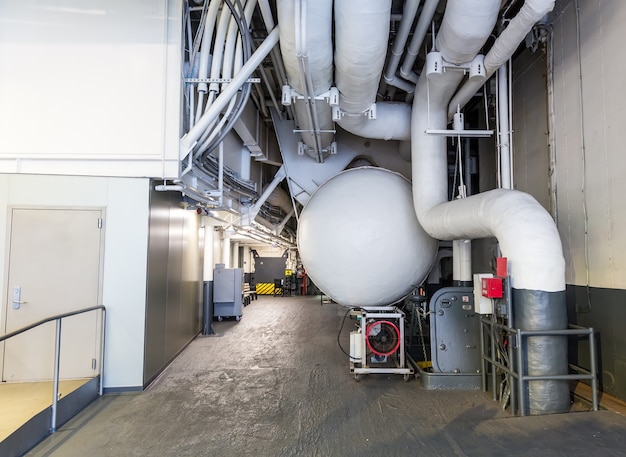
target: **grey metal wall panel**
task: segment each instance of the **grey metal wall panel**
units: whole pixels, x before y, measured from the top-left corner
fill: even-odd
[[[166,194],[152,191],[150,197],[150,208],[148,254],[146,315],[144,359],[144,383],[157,373],[166,363],[164,338],[166,325],[167,297],[167,270],[169,254],[169,220],[170,216],[169,199]]]
[[[144,368],[144,385],[150,382],[193,337],[199,332],[201,324],[201,301],[203,249],[199,239],[199,219],[193,212],[184,210],[180,205],[181,195],[174,193],[162,193],[151,190],[150,236],[149,241],[147,291],[145,351]]]

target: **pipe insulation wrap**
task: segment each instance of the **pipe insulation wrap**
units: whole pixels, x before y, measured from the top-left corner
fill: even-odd
[[[375,101],[388,48],[391,7],[391,0],[336,0],[334,9],[335,13],[335,36],[336,50],[335,54],[336,78],[336,84],[340,94],[340,108],[350,114],[359,114],[365,112]]]
[[[376,105],[377,115],[376,119],[369,119],[365,116],[345,116],[338,122],[341,127],[352,134],[366,138],[389,140],[394,140],[409,141],[411,128],[411,106],[402,102],[378,102]]]
[[[280,47],[283,60],[290,86],[300,94],[305,94],[305,89],[302,84],[298,59],[298,51],[303,51],[297,49],[297,35],[304,26],[305,41],[301,46],[306,49],[310,70],[310,75],[315,93],[310,95],[318,95],[328,90],[332,84],[333,76],[332,14],[332,0],[312,0],[301,2],[305,10],[300,16],[306,18],[306,24],[300,24],[300,18],[296,18],[296,4],[303,0],[277,0],[278,25],[280,23]]]
[[[495,71],[509,59],[535,24],[553,10],[556,0],[527,0],[518,13],[508,24],[484,58],[484,67],[487,75],[484,80],[477,78],[468,80],[459,90],[450,103],[448,109],[448,115],[451,120],[458,106],[463,107],[483,85],[484,81],[491,77]]]
[[[305,78],[301,71],[299,56],[304,51],[308,66],[313,92],[310,96],[317,96],[329,90],[333,80],[332,7],[332,0],[277,0],[278,23],[280,24],[280,47],[289,85],[300,95],[308,94],[303,82]],[[309,112],[308,100],[296,99],[293,105],[295,115],[299,129],[304,130],[301,134],[303,142],[312,149],[316,147],[315,134]],[[331,107],[323,101],[316,101],[314,108],[320,130],[334,130]],[[320,133],[321,146],[325,147],[333,141],[333,133]],[[304,36],[304,43],[297,35]],[[296,17],[298,10],[301,17]],[[306,23],[300,22],[303,17]]]
[[[466,198],[444,203],[434,207],[420,218],[423,227],[430,235],[442,240],[475,239],[494,236],[498,239],[503,256],[509,258],[509,268],[513,287],[519,289],[539,290],[553,292],[565,290],[565,265],[560,237],[555,224],[548,212],[531,195],[513,190],[497,189]]]
[[[500,4],[500,0],[493,0],[469,1],[460,1],[448,2],[439,32],[436,39],[436,47],[442,54],[445,60],[452,63],[459,64],[471,61],[485,42],[496,23]]]
[[[513,298],[516,327],[528,330],[550,330],[567,328],[566,296],[565,291],[555,292],[546,292],[534,290],[525,290],[513,289]],[[524,369],[525,374],[538,376],[547,375],[561,375],[568,374],[568,362],[567,358],[568,342],[566,336],[530,336],[525,338],[527,343],[527,360]],[[565,380],[555,380],[545,381],[528,381],[524,394],[527,398],[526,405],[530,414],[539,414],[567,412],[570,407],[569,382]]]
[[[435,238],[453,240],[494,236],[498,238],[503,256],[508,256],[514,291],[513,303],[517,329],[530,330],[539,325],[547,325],[553,329],[566,329],[567,321],[564,295],[565,287],[565,266],[560,239],[554,222],[548,213],[529,195],[516,191],[499,189],[447,203],[447,189],[446,140],[425,133],[425,129],[446,129],[448,114],[448,103],[460,79],[453,79],[447,71],[439,79],[428,82],[424,70],[417,84],[413,107],[411,143],[414,204],[418,219],[426,231]],[[528,344],[526,358],[530,374],[540,374],[547,370],[554,374],[567,374],[567,345],[563,337],[549,337],[531,338]],[[568,382],[533,381],[528,391],[529,409],[534,414],[562,412],[570,406],[563,400],[569,397]],[[473,2],[458,0],[449,0],[445,15],[460,2],[466,4],[468,17],[464,19],[465,27],[483,28],[485,41],[492,30],[480,23],[486,19],[473,20]],[[477,41],[461,41],[455,44],[455,51],[462,55],[474,55],[482,44]],[[444,17],[439,36],[448,37],[446,28],[459,25]],[[447,40],[440,40],[442,55],[448,55]],[[450,104],[450,111],[457,111],[454,99]],[[519,45],[511,42],[512,51]]]
[[[413,210],[411,188],[408,180],[396,173],[381,168],[363,167],[344,171],[329,179],[314,192],[300,215],[297,237],[298,249],[307,272],[315,284],[338,303],[347,306],[375,306],[388,305],[402,299],[421,283],[431,268],[437,252],[437,241],[428,236],[420,226]]]

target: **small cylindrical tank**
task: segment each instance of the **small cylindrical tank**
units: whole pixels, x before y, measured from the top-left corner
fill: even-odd
[[[347,306],[368,306],[387,305],[401,300],[420,284],[430,270],[436,255],[437,242],[423,231],[418,222],[414,211],[410,181],[398,174],[381,168],[363,167],[341,172],[330,179],[313,193],[302,212],[298,223],[298,246],[300,255],[309,276],[320,289],[338,303]]]

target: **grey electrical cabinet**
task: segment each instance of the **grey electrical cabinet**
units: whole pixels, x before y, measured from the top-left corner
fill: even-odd
[[[221,321],[223,317],[234,317],[239,321],[243,311],[243,271],[241,268],[227,269],[218,264],[214,270],[213,293],[213,304],[214,302],[213,316],[218,318]]]

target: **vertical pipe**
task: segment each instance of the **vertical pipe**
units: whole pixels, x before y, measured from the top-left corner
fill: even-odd
[[[59,387],[59,382],[61,338],[61,320],[60,318],[56,320],[56,330],[55,349],[54,366],[53,389],[53,396],[51,416],[51,425],[50,429],[51,433],[56,432],[57,424],[57,410]]]
[[[501,187],[505,189],[512,189],[511,163],[512,164],[510,149],[510,132],[509,106],[508,99],[509,101],[508,73],[507,64],[500,66],[497,72],[498,82],[498,109],[499,125],[500,131],[498,132],[499,138],[499,147],[501,182]]]

